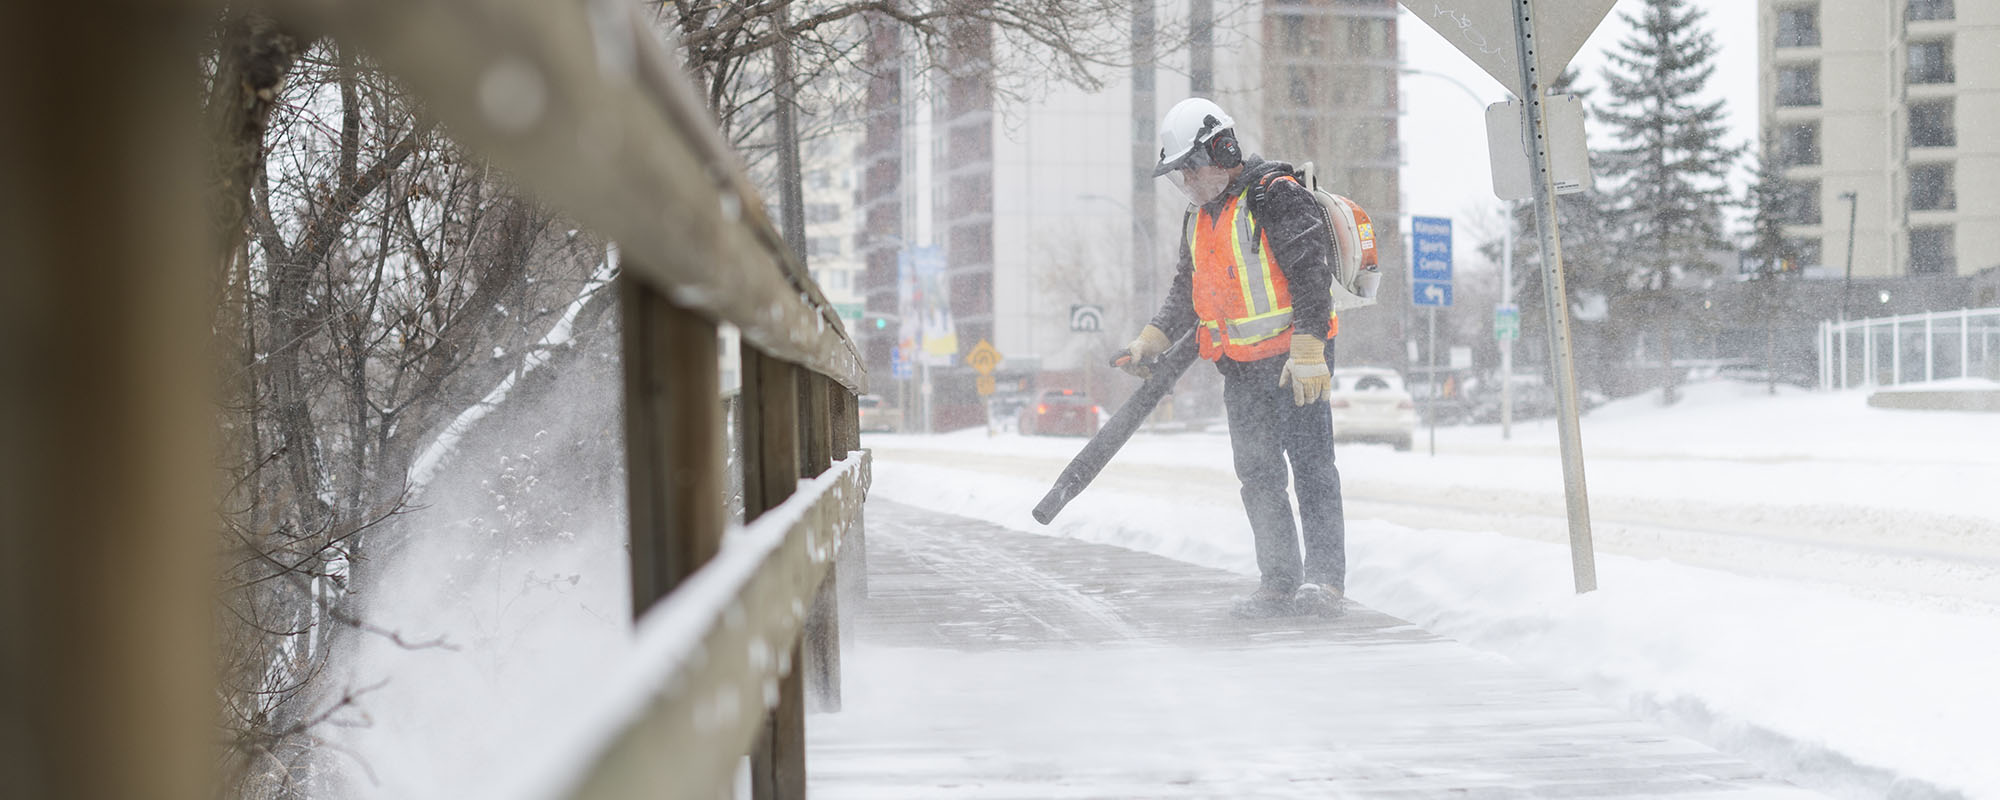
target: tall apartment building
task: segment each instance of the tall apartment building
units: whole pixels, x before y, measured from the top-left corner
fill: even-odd
[[[1264,99],[1261,117],[1269,152],[1297,162],[1314,161],[1321,186],[1359,202],[1373,220],[1387,279],[1379,290],[1385,306],[1352,312],[1343,321],[1339,352],[1348,363],[1395,363],[1403,340],[1402,317],[1390,310],[1409,295],[1405,275],[1400,235],[1399,70],[1397,40],[1398,4],[1392,0],[1272,0],[1263,6],[1261,67]]]
[[[1833,275],[1843,274],[1848,262],[1849,214],[1853,214],[1853,275],[1862,278],[1971,274],[2000,263],[2000,3],[1977,0],[1760,0],[1761,120],[1775,140],[1776,157],[1801,193],[1787,231],[1808,267],[1817,264]]]
[[[863,263],[857,239],[861,221],[855,203],[857,176],[852,157],[861,139],[857,132],[843,128],[809,140],[802,148],[802,171],[807,263],[813,278],[851,332],[861,325],[863,316]]]
[[[1398,259],[1396,0],[1175,0],[1155,6],[1161,30],[1195,29],[1192,46],[1157,45],[1154,66],[1105,74],[1105,85],[1089,91],[1065,85],[1038,85],[1036,96],[1017,102],[997,97],[993,39],[971,36],[939,71],[875,69],[861,158],[868,315],[896,314],[896,251],[909,247],[942,246],[961,351],[987,338],[1007,357],[1000,370],[1018,383],[1083,388],[1115,403],[1129,386],[1110,375],[1105,360],[1147,321],[1171,281],[1186,199],[1149,175],[1158,150],[1155,126],[1170,106],[1191,95],[1211,96],[1235,117],[1247,151],[1287,160],[1317,162],[1323,185],[1361,201],[1375,219],[1386,264]],[[984,422],[973,373],[961,367],[930,370],[937,428]],[[1395,313],[1356,312],[1360,324],[1341,356],[1358,355],[1368,340],[1389,360],[1401,341]],[[892,397],[887,337],[866,338],[863,345],[880,393]],[[878,30],[871,53],[880,59],[902,51],[896,36]],[[1071,310],[1102,309],[1101,330],[1077,329]]]

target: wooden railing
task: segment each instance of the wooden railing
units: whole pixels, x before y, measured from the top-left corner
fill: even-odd
[[[526,0],[278,0],[267,10],[362,50],[414,92],[451,135],[547,204],[620,246],[632,591],[641,659],[535,773],[529,792],[546,797],[722,797],[747,753],[756,797],[803,797],[805,703],[839,707],[837,560],[859,586],[861,501],[869,484],[868,454],[859,450],[857,396],[866,381],[852,340],[774,227],[711,118],[630,2]],[[207,797],[205,654],[198,651],[205,584],[203,457],[204,397],[184,376],[201,374],[202,264],[212,262],[189,231],[200,231],[194,110],[183,86],[192,56],[159,26],[194,28],[202,4],[112,3],[84,13],[50,2],[0,16],[10,75],[0,79],[0,115],[47,122],[28,135],[0,127],[9,170],[55,150],[65,159],[3,178],[8,256],[30,280],[9,302],[8,366],[47,345],[48,363],[24,359],[19,378],[40,381],[45,397],[9,390],[7,411],[46,422],[47,435],[6,442],[7,534],[0,564],[0,681],[10,685],[0,709],[0,773],[30,797]],[[725,323],[741,333],[743,386],[737,399],[744,524],[736,528],[727,509],[717,330]],[[16,208],[40,192],[46,208],[17,226]],[[101,491],[121,499],[80,515],[71,508]],[[65,534],[14,541],[13,533],[40,525]],[[87,463],[121,463],[130,465],[92,476]],[[64,676],[69,661],[92,666]]]

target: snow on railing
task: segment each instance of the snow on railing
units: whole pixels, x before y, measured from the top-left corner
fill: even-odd
[[[1830,390],[1888,385],[1953,378],[1982,377],[2000,379],[2000,308],[1929,312],[1858,320],[1821,322],[1818,340],[1821,388]]]
[[[792,643],[797,641],[818,587],[861,517],[861,507],[871,480],[869,453],[856,450],[817,477],[801,481],[797,493],[745,526],[731,528],[718,555],[638,621],[633,657],[547,749],[548,758],[515,781],[521,800],[552,798],[715,798],[732,777],[738,757],[748,749],[778,696],[778,682],[793,669]]]

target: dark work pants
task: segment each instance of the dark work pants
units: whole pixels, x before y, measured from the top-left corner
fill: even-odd
[[[1295,406],[1291,387],[1278,385],[1286,354],[1253,362],[1238,362],[1223,357],[1216,364],[1224,379],[1224,396],[1236,474],[1241,484],[1241,495],[1254,536],[1256,556],[1264,585],[1289,592],[1303,581],[1324,585],[1345,592],[1344,519],[1339,478],[1335,460],[1328,400]],[[1287,456],[1299,504],[1299,525],[1295,525],[1287,487]],[[1333,344],[1329,342],[1327,356],[1330,367],[1333,360]],[[1298,544],[1303,532],[1304,562]]]

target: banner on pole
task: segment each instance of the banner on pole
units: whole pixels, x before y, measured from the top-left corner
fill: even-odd
[[[901,308],[901,339],[915,341],[917,354],[927,365],[950,366],[959,349],[952,312],[945,257],[941,247],[934,246],[907,247],[899,253],[899,304]]]

